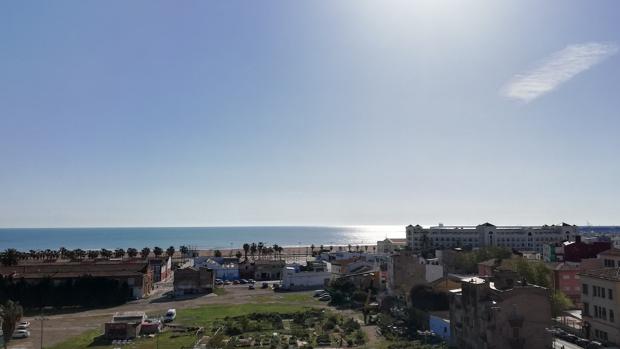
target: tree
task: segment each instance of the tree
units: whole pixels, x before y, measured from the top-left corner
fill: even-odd
[[[222,252],[219,250],[215,250],[214,252],[214,256],[220,258],[218,257],[222,257]]]
[[[244,255],[244,259],[247,260],[247,257],[250,250],[250,244],[246,243],[243,244]]]
[[[5,250],[2,254],[1,259],[2,265],[7,266],[13,266],[18,264],[19,256],[19,254],[17,250],[13,248],[12,248]]]
[[[560,316],[562,312],[568,309],[574,308],[574,305],[570,298],[567,297],[563,292],[559,291],[554,291],[551,296],[551,303],[552,317]]]
[[[87,252],[83,250],[78,248],[78,249],[73,250],[73,254],[76,259],[80,260],[87,256]]]
[[[160,257],[163,253],[163,249],[160,247],[157,246],[153,248],[153,253],[156,257]]]
[[[96,259],[99,256],[100,252],[96,250],[90,250],[87,252],[88,258],[92,259]]]
[[[171,257],[173,256],[175,252],[175,248],[172,246],[170,246],[166,251],[167,256]]]
[[[125,253],[125,250],[121,248],[117,248],[116,250],[115,248],[114,254],[115,258],[120,258],[124,257]]]
[[[237,259],[242,259],[240,258],[244,255],[240,252],[242,251],[237,251],[235,255]]]
[[[135,258],[138,254],[138,253],[137,249],[133,248],[128,248],[127,251],[127,255],[131,258]]]
[[[256,243],[252,243],[250,247],[250,253],[252,257],[253,260],[254,258],[254,257],[257,251],[257,247]]]
[[[183,245],[179,247],[179,250],[183,256],[187,256],[189,253],[189,248],[187,246]]]
[[[265,247],[264,243],[263,242],[259,242],[257,246],[259,258],[260,259],[263,253],[263,251]]]
[[[23,314],[23,309],[20,304],[9,300],[0,308],[0,316],[2,320],[2,331],[4,334],[4,348],[6,349],[14,331],[15,331],[16,325],[21,319]]]
[[[112,257],[113,253],[113,252],[104,248],[100,250],[100,255],[105,258],[109,258]],[[65,254],[67,253],[66,251]]]
[[[348,244],[348,252],[351,252],[352,247],[351,244]]]
[[[312,243],[310,247],[312,255],[314,256],[315,245],[313,244]]]
[[[141,250],[140,254],[143,259],[147,259],[150,254],[151,251],[149,247],[145,247]]]

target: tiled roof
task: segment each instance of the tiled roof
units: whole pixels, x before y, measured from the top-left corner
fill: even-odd
[[[620,256],[620,249],[616,248],[611,248],[611,249],[604,251],[600,253],[599,254],[599,255],[604,256]]]
[[[602,279],[613,281],[620,281],[620,268],[604,268],[600,269],[597,269],[586,271],[578,274],[584,276]]]

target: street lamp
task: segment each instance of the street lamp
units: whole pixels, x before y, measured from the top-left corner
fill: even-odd
[[[40,317],[36,317],[35,320],[39,320],[40,322],[40,332],[41,330],[40,337],[40,349],[43,349],[43,344],[44,326],[44,321],[49,319],[43,316],[38,316]]]

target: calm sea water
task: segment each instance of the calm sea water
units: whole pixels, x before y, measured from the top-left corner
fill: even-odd
[[[158,246],[164,249],[171,245],[177,248],[181,245],[191,246],[202,249],[239,247],[246,243],[261,241],[268,245],[292,246],[313,244],[336,245],[377,243],[375,242],[386,237],[405,237],[405,225],[401,226],[363,226],[329,227],[284,226],[268,227],[191,227],[131,228],[16,228],[0,229],[0,249],[13,248],[26,251],[32,249],[58,249],[59,247],[89,249],[137,248]]]

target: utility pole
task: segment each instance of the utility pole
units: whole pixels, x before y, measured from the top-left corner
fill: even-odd
[[[40,349],[43,349],[44,329],[44,321],[48,319],[42,315],[34,319],[41,321],[40,322],[40,332],[41,330],[40,337]]]

